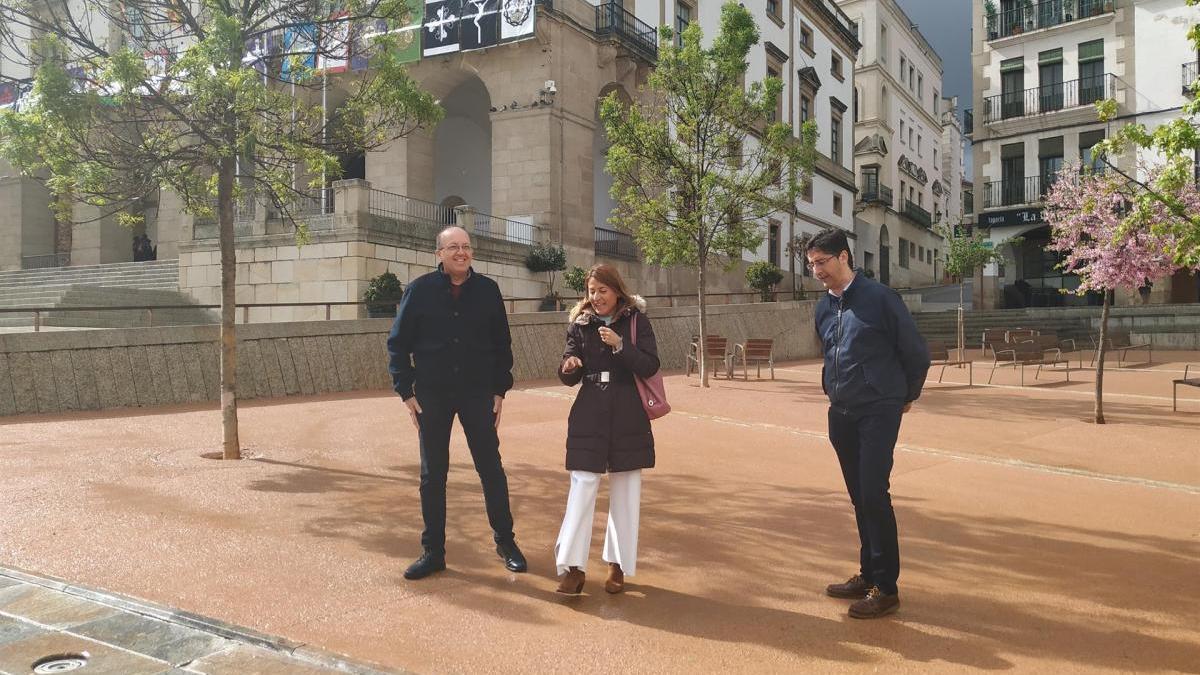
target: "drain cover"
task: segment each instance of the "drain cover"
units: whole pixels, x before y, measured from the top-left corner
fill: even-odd
[[[42,675],[69,672],[81,669],[87,665],[89,656],[85,651],[81,653],[69,653],[49,655],[34,662],[32,666],[34,675]]]

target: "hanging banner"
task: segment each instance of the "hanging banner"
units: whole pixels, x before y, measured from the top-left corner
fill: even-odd
[[[500,41],[510,41],[530,37],[534,34],[536,12],[533,0],[499,0],[500,6],[499,10],[500,16]]]
[[[297,27],[285,29],[283,46],[284,58],[281,69],[281,78],[286,81],[291,81],[296,74],[295,71],[301,68],[316,69],[317,43],[317,28],[315,24],[304,24]]]
[[[401,63],[411,63],[419,61],[421,57],[421,32],[424,15],[424,0],[405,0],[405,6],[400,14],[393,19],[377,19],[365,21],[356,24],[350,66],[352,70],[363,70],[367,68],[375,49],[374,43],[377,38],[386,35],[390,36],[394,39],[397,60]]]
[[[464,51],[479,49],[495,46],[499,41],[499,0],[466,0],[462,5],[463,15],[460,24],[460,49]]]
[[[462,13],[460,0],[425,0],[424,28],[422,35],[422,55],[428,57],[460,51],[460,25]]]
[[[331,16],[328,22],[322,25],[319,69],[329,73],[336,73],[345,71],[349,65],[351,41],[350,24],[348,13],[344,11]]]

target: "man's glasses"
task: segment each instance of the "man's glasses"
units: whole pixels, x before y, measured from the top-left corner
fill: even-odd
[[[446,246],[438,250],[450,252],[450,254],[467,253],[472,253],[472,246],[468,244],[461,245],[457,244]]]
[[[820,267],[824,265],[831,260],[839,256],[832,255],[817,259],[807,263],[806,266],[810,271],[814,270],[818,267]]]

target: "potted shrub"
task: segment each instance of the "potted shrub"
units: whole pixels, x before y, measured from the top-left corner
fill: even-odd
[[[582,297],[585,293],[586,289],[586,278],[587,271],[580,267],[576,266],[564,272],[563,277],[566,286],[577,293]]]
[[[758,291],[763,302],[769,302],[774,300],[774,287],[783,280],[783,273],[777,266],[765,261],[760,261],[752,264],[747,268],[746,277],[749,286]]]
[[[368,318],[379,318],[394,317],[396,312],[396,306],[403,294],[403,286],[397,277],[392,272],[385,272],[369,280],[368,287],[363,296],[363,300],[367,303]]]
[[[986,24],[988,32],[989,40],[998,38],[998,31],[996,19],[997,13],[997,8],[994,0],[985,0],[984,6],[984,10],[986,18]]]
[[[1033,0],[1023,0],[1022,5],[1022,12],[1026,29],[1032,31],[1035,27],[1035,16]]]
[[[564,247],[550,244],[540,244],[532,248],[525,261],[526,268],[533,273],[540,273],[544,272],[548,274],[548,291],[538,311],[554,311],[558,309],[559,297],[554,288],[554,272],[566,270],[566,257]]]

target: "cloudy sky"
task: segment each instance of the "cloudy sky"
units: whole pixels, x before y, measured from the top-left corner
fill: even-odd
[[[971,0],[897,0],[901,6],[943,60],[943,95],[949,96],[958,95],[960,109],[970,106],[972,85],[971,60]],[[970,157],[970,145],[967,144],[967,177],[971,178]]]

